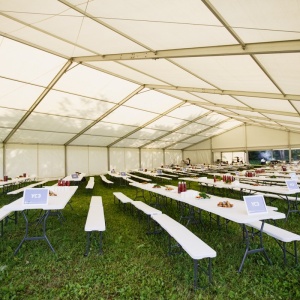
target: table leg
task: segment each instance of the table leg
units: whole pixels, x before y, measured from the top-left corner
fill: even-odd
[[[50,248],[54,253],[55,251],[48,238],[46,234],[46,222],[49,215],[50,211],[47,211],[44,218],[43,227],[43,234],[42,236],[38,236],[32,237],[28,236],[29,226],[29,221],[25,213],[25,211],[22,211],[23,216],[25,220],[26,225],[25,234],[24,238],[22,240],[17,248],[14,253],[14,255],[16,255],[24,242],[30,240],[39,240],[43,239],[46,240]]]
[[[286,221],[287,221],[289,214],[293,212],[297,212],[300,213],[298,206],[298,192],[296,195],[296,199],[294,200],[289,200],[288,196],[286,194],[286,198],[288,205],[288,210],[286,216]]]
[[[266,251],[263,245],[263,240],[262,235],[263,233],[264,221],[262,221],[261,229],[256,233],[259,237],[259,247],[255,249],[250,249],[250,235],[246,225],[242,223],[243,231],[247,237],[245,237],[246,241],[246,247],[244,255],[238,271],[240,273],[242,270],[245,260],[249,253],[250,254],[256,253],[258,252],[262,252],[269,263],[272,264],[272,263],[266,252]]]

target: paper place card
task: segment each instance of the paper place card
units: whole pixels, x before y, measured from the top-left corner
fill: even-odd
[[[48,203],[49,190],[45,188],[28,188],[24,190],[23,199],[23,204],[27,205],[34,204],[42,204],[47,205]]]

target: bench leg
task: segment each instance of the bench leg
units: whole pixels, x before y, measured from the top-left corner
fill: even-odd
[[[84,256],[88,256],[90,250],[91,238],[92,231],[88,231],[90,232],[87,232],[87,241],[86,250],[84,254]],[[99,254],[102,254],[103,253],[102,246],[102,231],[100,231],[99,234]]]
[[[196,290],[199,288],[198,279],[199,281],[198,274],[199,264],[198,260],[194,259],[194,290]],[[212,280],[212,262],[211,258],[208,258],[208,263],[207,270],[205,269],[201,270],[208,276],[208,283],[211,284]]]
[[[74,209],[72,205],[70,200],[68,203],[69,207],[70,206],[73,211]]]
[[[280,241],[276,240],[277,243],[282,250],[283,252],[283,257],[285,267],[287,264],[287,255],[285,254],[289,254],[295,258],[295,265],[299,264],[298,263],[297,250],[297,244],[296,242],[298,241],[293,241],[294,247],[294,253],[291,252],[286,249],[286,244],[288,243],[283,242],[281,243]]]
[[[91,232],[87,232],[87,243],[86,250],[84,256],[87,256],[89,253],[90,248],[91,236]]]
[[[1,237],[2,237],[4,233],[3,222],[4,224],[3,220],[4,221],[2,218],[1,223]]]
[[[295,264],[298,264],[297,249],[297,241],[294,241],[294,248],[295,260]]]
[[[198,261],[196,260],[194,260],[194,289],[195,291],[198,287]]]
[[[103,254],[102,247],[102,233],[100,230],[99,235],[99,253],[100,255]]]
[[[253,234],[259,235],[259,247],[255,249],[251,249],[250,246],[250,236],[249,231],[244,223],[243,225],[242,223],[243,232],[245,235],[245,239],[246,247],[244,255],[238,271],[240,273],[242,270],[245,260],[249,253],[250,254],[256,253],[258,252],[262,252],[266,259],[269,263],[271,265],[272,263],[266,252],[266,251],[263,245],[263,239],[262,235],[263,235],[262,231],[263,231],[264,222],[263,220],[261,227],[261,228],[258,232],[254,233],[252,231],[252,235],[255,235]]]

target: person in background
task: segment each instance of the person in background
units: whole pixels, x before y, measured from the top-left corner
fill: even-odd
[[[187,158],[186,160],[186,164],[189,165],[191,164],[191,162],[190,158]]]

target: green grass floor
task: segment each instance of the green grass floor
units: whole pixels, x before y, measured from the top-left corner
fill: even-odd
[[[174,299],[300,299],[300,285],[299,266],[294,267],[291,258],[289,262],[292,266],[284,267],[281,250],[273,239],[265,236],[265,245],[273,264],[269,265],[260,252],[247,257],[242,273],[237,273],[244,251],[241,226],[229,222],[227,232],[224,227],[219,228],[216,223],[209,223],[208,215],[204,215],[203,226],[190,225],[189,229],[217,251],[217,256],[213,261],[213,283],[205,288],[193,291],[193,261],[185,252],[176,255],[168,256],[168,238],[166,234],[146,235],[147,225],[146,219],[138,220],[137,216],[125,211],[113,201],[113,191],[120,191],[130,197],[135,198],[135,189],[131,187],[121,187],[116,184],[110,188],[103,185],[99,176],[96,176],[94,190],[85,190],[86,183],[81,183],[72,200],[73,211],[68,205],[62,212],[66,220],[61,224],[56,217],[49,217],[47,225],[47,235],[57,253],[52,252],[45,241],[26,241],[16,256],[12,255],[24,235],[25,224],[21,214],[17,225],[11,219],[4,227],[4,235],[0,240],[0,299]],[[92,195],[102,195],[106,224],[106,230],[103,236],[103,255],[98,255],[98,235],[94,234],[89,255],[85,258],[86,235],[84,228],[90,201]],[[283,220],[279,225],[296,233],[300,233],[300,215],[292,215],[285,224]],[[175,201],[161,210],[179,221],[179,213]],[[0,207],[22,196],[10,196],[1,194],[0,199]],[[286,203],[278,200],[271,204],[279,207],[279,211],[286,212]],[[34,226],[31,234],[41,233],[41,226]],[[37,215],[30,211],[29,216],[34,221]],[[199,189],[195,183],[190,188]]]

